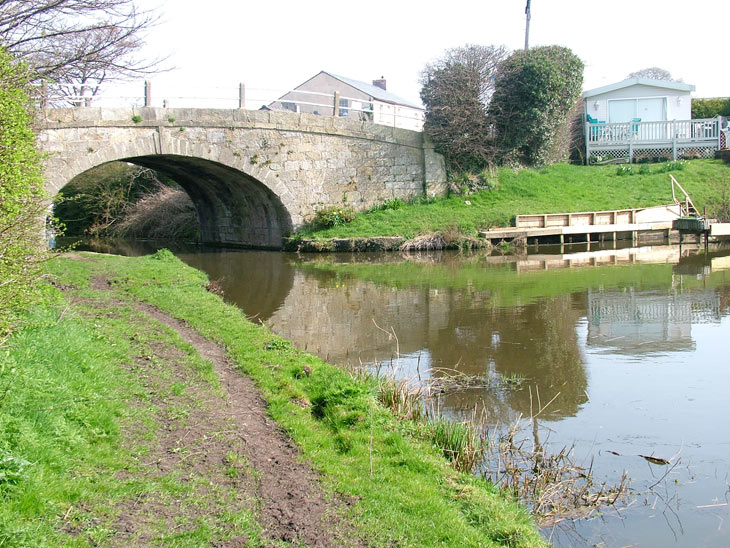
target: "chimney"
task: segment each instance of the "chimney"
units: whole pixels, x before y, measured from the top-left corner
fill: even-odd
[[[386,90],[386,81],[382,75],[381,78],[372,81],[372,85],[373,85],[380,88],[384,90]]]

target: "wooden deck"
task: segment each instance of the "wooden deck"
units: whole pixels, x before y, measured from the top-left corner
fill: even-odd
[[[648,208],[586,212],[520,215],[516,217],[515,227],[497,228],[480,232],[480,236],[494,243],[502,241],[520,241],[527,245],[555,244],[566,245],[596,241],[601,242],[623,240],[630,240],[634,243],[663,241],[667,243],[671,241],[679,241],[679,232],[673,229],[673,222],[680,218],[681,208],[679,203]],[[730,238],[730,223],[712,223],[709,228],[708,237],[716,239]]]
[[[647,122],[605,123],[585,123],[586,155],[589,164],[592,160],[603,161],[625,161],[629,162],[643,158],[651,159],[658,158],[672,159],[704,157],[713,157],[715,152],[727,145],[721,126],[721,117],[707,119],[679,120]]]

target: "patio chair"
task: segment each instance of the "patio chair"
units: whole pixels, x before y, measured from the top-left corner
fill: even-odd
[[[589,131],[590,136],[593,141],[597,140],[603,136],[605,131],[605,121],[603,121],[593,118],[590,114],[586,114],[587,120],[590,125]]]

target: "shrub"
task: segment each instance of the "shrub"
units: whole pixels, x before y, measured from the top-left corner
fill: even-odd
[[[713,118],[719,115],[727,117],[730,117],[730,97],[726,97],[724,98],[693,98],[691,105],[692,119]]]
[[[38,297],[41,285],[40,280],[41,263],[48,256],[43,238],[43,219],[47,205],[39,154],[35,148],[28,88],[28,75],[24,65],[14,62],[8,54],[0,48],[0,343],[12,331],[17,313]]]
[[[330,206],[317,211],[313,223],[317,229],[321,229],[342,226],[352,221],[355,215],[354,210],[350,207],[344,207]]]
[[[437,151],[444,154],[450,170],[479,170],[495,161],[495,152],[487,114],[498,66],[507,57],[507,50],[502,47],[473,45],[446,50],[442,58],[426,66],[421,74],[421,98],[426,108],[424,131],[433,142]]]
[[[186,192],[180,188],[159,184],[136,202],[128,203],[116,222],[109,227],[108,234],[113,237],[129,238],[176,239],[197,239],[199,232],[198,218],[194,205]]]
[[[557,146],[556,140],[580,94],[584,64],[570,49],[559,46],[546,46],[516,52],[500,65],[494,93],[489,109],[489,117],[494,126],[497,149],[503,163],[518,163],[535,166],[551,163]]]
[[[130,204],[154,191],[159,185],[157,175],[154,171],[136,166],[131,166],[123,162],[111,162],[92,169],[77,176],[62,189],[62,197],[54,209],[54,213],[65,226],[68,235],[105,235],[110,227],[119,220]]]
[[[684,170],[687,164],[687,160],[680,160],[676,161],[671,161],[664,163],[661,168],[661,172],[668,172],[678,170]]]
[[[499,182],[493,171],[488,168],[477,173],[473,173],[469,171],[454,174],[450,177],[448,190],[449,194],[460,195],[470,195],[476,192],[487,190],[497,190],[499,187]]]

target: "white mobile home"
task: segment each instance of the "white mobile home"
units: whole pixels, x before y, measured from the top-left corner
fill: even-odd
[[[711,156],[721,145],[720,119],[693,120],[691,114],[691,92],[695,90],[695,86],[679,82],[663,81],[644,78],[632,78],[616,83],[583,92],[585,118],[586,152],[588,161],[599,159],[606,160],[631,161],[639,157],[656,158],[703,157]]]

